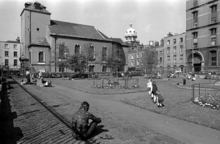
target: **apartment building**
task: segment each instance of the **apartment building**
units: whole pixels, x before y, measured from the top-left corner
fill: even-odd
[[[9,68],[10,71],[18,71],[20,68],[20,60],[19,62],[20,54],[20,42],[19,38],[15,41],[10,41],[12,40],[6,41],[1,41],[0,44],[0,63],[1,67],[3,66]]]
[[[187,0],[186,3],[186,59],[187,65],[190,69],[190,70],[194,72],[205,71],[211,71],[220,70],[220,0]]]
[[[185,31],[184,33],[178,34],[176,34],[168,33],[167,37],[164,37],[164,47],[161,47],[158,51],[159,64],[158,66],[163,68],[169,71],[173,71],[178,70],[184,71],[185,69],[186,58],[185,47]]]

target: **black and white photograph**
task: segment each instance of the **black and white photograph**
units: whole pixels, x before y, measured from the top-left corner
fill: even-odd
[[[6,144],[220,144],[220,0],[0,0],[0,144]]]

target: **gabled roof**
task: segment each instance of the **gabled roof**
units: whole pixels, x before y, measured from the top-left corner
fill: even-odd
[[[101,40],[109,40],[107,36],[106,36],[102,33],[100,31],[96,30],[94,26],[85,25],[73,23],[66,22],[54,20],[51,20],[51,26],[50,24],[49,28],[52,34],[66,36],[70,36],[82,38],[96,39]]]
[[[123,42],[121,38],[112,38],[111,37],[112,41],[119,43],[123,46],[129,47],[128,46],[128,45]]]

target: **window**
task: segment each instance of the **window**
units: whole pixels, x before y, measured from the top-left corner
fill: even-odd
[[[162,51],[160,51],[159,54],[162,55]]]
[[[5,48],[9,48],[9,45],[7,44],[5,44]]]
[[[176,39],[173,39],[173,43],[176,44]]]
[[[183,60],[183,54],[180,55],[180,60]]]
[[[102,72],[106,72],[107,70],[107,66],[103,66],[102,68]]]
[[[94,72],[94,65],[90,65],[89,68],[89,72]]]
[[[59,67],[59,72],[64,72],[64,67],[60,66]]]
[[[136,63],[137,61],[137,65],[139,65],[139,59],[137,59]]]
[[[198,37],[198,32],[191,33],[193,34],[193,39],[197,39]]]
[[[180,45],[180,53],[183,53],[183,45]]]
[[[217,22],[217,5],[213,5],[212,7],[211,5],[211,23],[213,23]]]
[[[210,29],[211,37],[211,46],[215,46],[216,44],[216,28],[212,28],[214,29]]]
[[[38,62],[44,62],[44,58],[42,57],[44,57],[44,53],[43,52],[39,52],[39,57]]]
[[[14,57],[17,57],[17,51],[14,51]]]
[[[174,55],[174,60],[176,60],[176,55]]]
[[[194,11],[193,13],[192,11],[193,17],[193,27],[197,27],[198,25],[198,11]]]
[[[211,34],[211,36],[216,36],[216,28],[212,28],[211,30],[210,28]]]
[[[182,43],[183,42],[183,38],[180,38],[180,42]]]
[[[107,47],[103,47],[102,50],[102,60],[105,61],[107,60]]]
[[[9,64],[9,60],[7,59],[5,59],[5,66],[8,66]]]
[[[80,54],[80,47],[77,43],[77,45],[75,45],[75,54]]]
[[[37,28],[37,31],[39,31],[39,28]]]
[[[174,46],[173,52],[176,53],[176,46]]]
[[[14,66],[17,66],[17,59],[14,59]]]
[[[162,57],[159,58],[159,62],[161,65],[162,61]]]
[[[217,52],[215,51],[210,51],[211,62],[211,66],[217,66]]]
[[[167,40],[167,45],[170,45],[170,40]]]
[[[94,61],[95,59],[94,50],[94,46],[90,46],[89,49],[89,61]]]
[[[14,45],[14,49],[17,49],[17,45]]]
[[[168,62],[170,62],[170,56],[167,57]]]
[[[170,47],[167,47],[167,54],[170,54]]]
[[[198,32],[191,33],[193,34],[193,40],[194,48],[197,48],[198,42]]]
[[[9,51],[5,51],[5,57],[9,57]]]

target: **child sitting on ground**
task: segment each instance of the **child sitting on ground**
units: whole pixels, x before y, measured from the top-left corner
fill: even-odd
[[[163,107],[164,106],[163,101],[164,103],[164,99],[163,96],[159,93],[161,92],[157,91],[156,95],[155,95],[158,108],[159,107]]]

